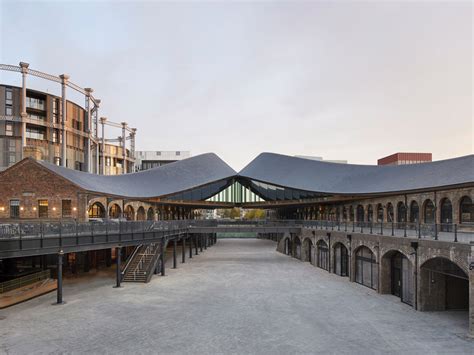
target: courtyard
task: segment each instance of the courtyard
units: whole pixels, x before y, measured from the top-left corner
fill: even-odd
[[[466,337],[468,326],[468,312],[417,312],[394,296],[378,294],[370,289],[275,251],[276,245],[273,241],[253,239],[220,239],[216,245],[173,269],[168,266],[166,276],[154,276],[149,284],[124,283],[121,289],[113,289],[114,281],[113,270],[77,280],[66,280],[64,288],[65,305],[53,306],[56,295],[51,293],[7,309],[0,312],[0,353],[128,353],[132,352],[147,353],[208,354],[239,353],[278,354],[301,353],[472,353],[474,343]]]

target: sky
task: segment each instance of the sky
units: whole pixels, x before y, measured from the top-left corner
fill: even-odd
[[[400,151],[432,152],[434,161],[473,153],[473,23],[474,7],[471,1],[373,1],[247,2],[69,1],[16,1],[0,0],[0,63],[17,65],[21,61],[30,63],[30,68],[57,75],[67,73],[76,85],[94,88],[94,96],[101,99],[100,115],[116,122],[125,121],[138,130],[136,150],[190,150],[193,155],[214,151],[235,169],[240,169],[261,152],[273,152],[290,155],[307,155],[348,161],[357,164],[375,164],[378,158]],[[60,86],[29,77],[28,86],[59,95]],[[21,85],[19,74],[1,72],[0,82]],[[84,98],[71,92],[69,98],[83,106]]]

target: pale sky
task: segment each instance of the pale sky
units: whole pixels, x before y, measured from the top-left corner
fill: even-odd
[[[83,87],[93,87],[95,96],[102,100],[100,115],[117,122],[126,121],[137,130],[137,150],[190,150],[194,155],[214,151],[237,171],[262,151],[268,151],[291,155],[313,155],[360,164],[375,164],[378,158],[399,151],[432,152],[435,160],[473,153],[473,6],[471,1],[421,2],[409,1],[262,2],[54,1],[0,1],[1,41],[0,62],[6,64],[30,63],[30,68],[54,74],[68,73],[73,82]],[[59,94],[59,87],[29,78],[28,86]],[[20,75],[0,73],[0,82],[20,85]],[[83,106],[83,99],[71,93],[70,98]]]

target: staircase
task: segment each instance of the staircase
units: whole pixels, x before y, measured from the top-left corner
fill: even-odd
[[[161,247],[159,243],[153,243],[155,244],[143,245],[139,245],[128,259],[122,272],[122,281],[127,282],[141,282],[145,283],[149,282],[157,263],[160,258]]]

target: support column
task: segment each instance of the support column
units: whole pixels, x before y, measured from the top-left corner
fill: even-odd
[[[204,249],[207,250],[208,242],[208,234],[206,234],[204,238]]]
[[[161,240],[161,276],[165,276],[165,242],[163,237]]]
[[[189,238],[189,258],[192,259],[193,255],[193,251],[192,253],[193,247],[193,239],[192,235],[189,235],[188,240]]]
[[[26,146],[26,120],[27,116],[26,107],[26,77],[28,73],[28,69],[29,65],[28,63],[20,62],[19,64],[21,68],[22,77],[21,108],[21,121],[22,127],[21,131],[22,143],[21,158],[23,159],[25,157],[24,153],[24,149]]]
[[[84,165],[85,165],[86,172],[91,172],[91,116],[91,95],[94,89],[89,88],[85,88],[86,95],[85,97],[86,103],[86,107],[85,105],[86,111],[87,119],[85,123],[85,131],[87,134],[86,141]]]
[[[106,171],[106,158],[105,139],[105,126],[107,119],[106,117],[102,117],[100,118],[101,128],[101,144],[102,152],[101,163],[102,168],[100,173],[103,175],[105,175]]]
[[[199,240],[200,252],[204,251],[203,250],[203,236],[201,233],[199,236]]]
[[[66,90],[66,86],[69,78],[69,76],[63,73],[60,77],[62,81],[61,85],[62,85],[62,101],[61,108],[62,106],[61,119],[61,127],[62,131],[61,132],[62,136],[61,155],[61,166],[68,167],[66,162],[67,158],[67,134],[66,130],[67,112]]]
[[[177,240],[175,236],[175,239],[173,241],[173,268],[176,269],[177,267]]]
[[[116,250],[116,284],[115,288],[120,288],[121,286],[121,247],[117,247]]]
[[[185,249],[186,245],[185,243],[185,239],[183,235],[182,240],[182,263],[185,263],[185,253],[186,255]]]
[[[194,235],[194,240],[193,240],[195,247],[195,255],[198,255],[198,236],[196,235]]]
[[[126,121],[121,123],[122,127],[122,148],[123,166],[123,174],[125,174],[128,172],[127,169],[127,162],[126,157],[127,159],[126,152],[126,129],[127,125]]]
[[[64,252],[62,250],[58,253],[57,268],[57,300],[56,304],[63,304],[63,294],[62,290],[63,284],[63,277],[62,273],[63,259]]]
[[[95,129],[94,131],[96,143],[95,147],[96,153],[96,163],[95,161],[96,166],[95,168],[96,174],[100,174],[100,157],[99,136],[99,112],[98,112],[101,101],[100,99],[95,99],[94,102],[95,106],[94,117],[94,121]],[[105,147],[106,146],[101,147],[104,149]]]

